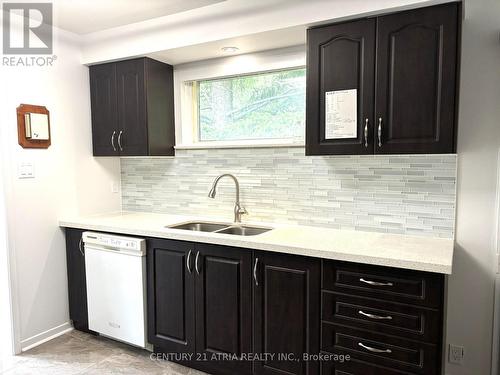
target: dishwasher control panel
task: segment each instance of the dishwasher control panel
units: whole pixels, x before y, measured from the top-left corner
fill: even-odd
[[[104,233],[90,232],[84,232],[82,236],[85,245],[90,246],[94,246],[103,247],[115,250],[123,250],[134,251],[142,253],[145,252],[146,247],[146,243],[145,239],[140,238],[128,237],[113,235]]]

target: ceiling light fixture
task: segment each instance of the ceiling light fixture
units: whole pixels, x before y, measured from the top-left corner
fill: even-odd
[[[222,52],[227,53],[234,53],[240,50],[239,49],[238,47],[231,46],[221,47]]]

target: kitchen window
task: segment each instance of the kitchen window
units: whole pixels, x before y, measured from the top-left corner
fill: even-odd
[[[203,80],[192,81],[193,109],[192,117],[195,127],[193,137],[194,143],[220,142],[229,143],[233,142],[246,141],[257,144],[271,141],[291,143],[303,142],[305,130],[305,68],[294,68],[274,71]]]

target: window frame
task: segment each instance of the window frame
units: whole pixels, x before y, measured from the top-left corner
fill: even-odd
[[[200,79],[191,81],[193,86],[192,88],[193,92],[193,106],[192,104],[193,112],[192,116],[194,128],[193,135],[193,144],[204,144],[209,145],[214,143],[223,144],[238,144],[242,143],[261,144],[271,144],[276,143],[293,144],[304,143],[305,139],[305,102],[304,105],[304,127],[302,137],[276,138],[255,138],[226,140],[201,140],[200,111],[200,97],[199,93],[200,87],[200,82],[216,81],[255,76],[291,71],[304,70],[304,82],[306,79],[305,73],[306,66],[300,67],[291,67],[260,71],[219,77],[213,77],[206,79]]]
[[[301,45],[291,47],[248,54],[201,61],[174,66],[174,79],[176,130],[176,149],[200,149],[223,148],[269,147],[305,147],[305,137],[300,139],[296,138],[257,139],[245,140],[215,141],[200,141],[196,135],[198,131],[198,121],[196,117],[197,107],[197,99],[192,86],[195,81],[213,80],[259,74],[269,73],[286,70],[302,69],[306,68],[306,59],[305,46]]]

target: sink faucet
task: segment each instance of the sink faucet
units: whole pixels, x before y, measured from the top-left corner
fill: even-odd
[[[246,209],[240,205],[239,184],[238,180],[234,175],[230,174],[222,174],[215,179],[208,195],[209,198],[215,198],[216,194],[216,188],[218,183],[221,178],[226,177],[230,177],[234,181],[236,189],[236,199],[234,209],[234,222],[239,223],[241,222],[241,214],[247,214]]]

